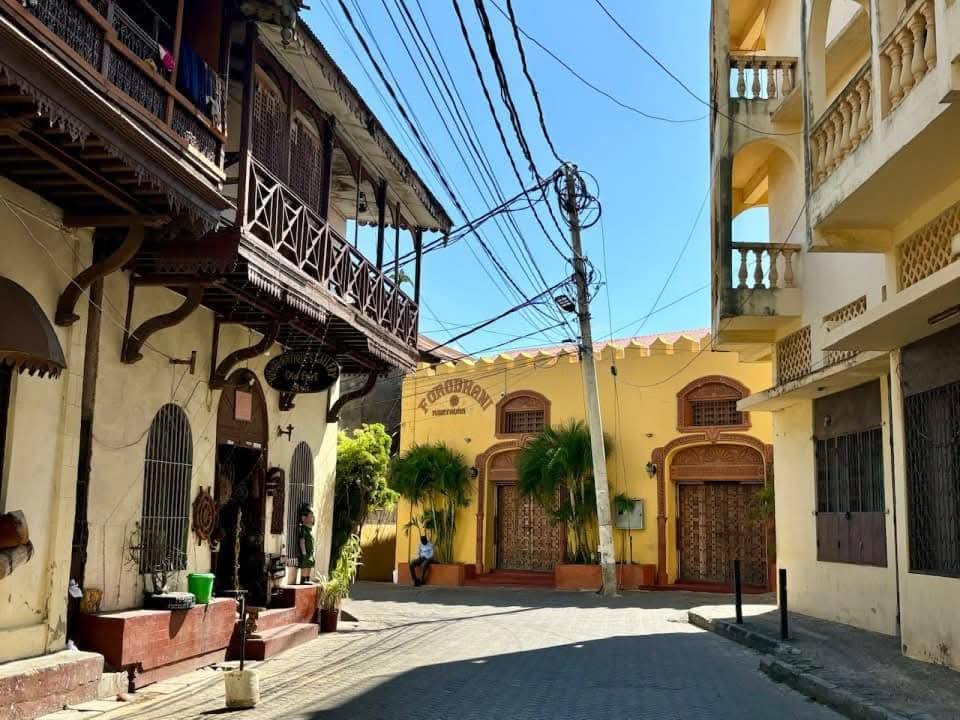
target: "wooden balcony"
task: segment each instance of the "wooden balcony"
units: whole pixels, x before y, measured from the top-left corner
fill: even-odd
[[[171,48],[167,57],[161,57],[156,30],[144,29],[125,9],[125,3],[112,0],[0,0],[0,9],[28,34],[53,50],[86,79],[156,136],[188,154],[196,163],[216,177],[222,172],[225,137],[226,91],[223,77],[210,68],[207,78],[209,85],[202,106],[185,96],[177,87],[175,74],[180,66],[182,42],[180,25],[170,26]]]

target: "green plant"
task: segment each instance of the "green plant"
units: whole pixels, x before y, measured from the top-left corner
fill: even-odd
[[[517,465],[519,490],[522,495],[534,497],[552,516],[553,521],[566,523],[568,528],[567,547],[567,559],[572,562],[591,562],[597,542],[597,520],[591,442],[588,428],[583,421],[571,420],[562,425],[546,428],[537,435],[521,450]],[[605,453],[610,454],[610,441],[605,438]]]
[[[352,534],[342,547],[335,566],[327,578],[322,578],[318,588],[318,604],[322,609],[331,610],[339,608],[342,600],[348,597],[350,586],[355,580],[362,553],[359,536]]]
[[[451,562],[453,558],[453,547],[455,536],[456,520],[459,510],[469,504],[471,495],[471,480],[468,466],[463,456],[443,443],[413,445],[403,456],[396,459],[390,469],[389,486],[421,511],[419,516],[411,512],[411,521],[404,527],[407,533],[414,526],[423,534],[432,535],[437,550],[437,562]]]
[[[624,493],[619,493],[613,497],[613,502],[616,513],[632,513],[638,500],[629,497]]]
[[[377,423],[363,426],[349,434],[341,432],[338,439],[331,554],[331,562],[335,562],[342,548],[352,534],[360,534],[363,522],[370,511],[393,508],[397,500],[397,493],[388,487],[386,476],[390,458],[391,439],[382,424]]]

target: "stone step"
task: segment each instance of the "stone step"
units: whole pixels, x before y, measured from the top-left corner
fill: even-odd
[[[315,624],[301,623],[295,623],[257,633],[260,637],[246,639],[246,660],[257,661],[266,659],[284,651],[315,639],[319,634],[319,626]],[[229,650],[228,659],[236,660],[240,658],[240,644],[238,638],[234,638]]]

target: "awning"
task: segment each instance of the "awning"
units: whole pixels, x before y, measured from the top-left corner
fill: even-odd
[[[26,289],[8,278],[0,276],[0,362],[14,368],[19,372],[27,371],[31,375],[38,374],[42,377],[48,375],[56,378],[67,366],[62,348],[52,325],[35,299]]]

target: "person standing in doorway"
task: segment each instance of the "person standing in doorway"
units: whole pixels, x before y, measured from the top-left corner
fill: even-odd
[[[428,538],[424,535],[420,539],[417,557],[411,560],[409,564],[410,572],[414,585],[419,586],[426,584],[429,571],[429,567],[434,557],[434,548],[433,544],[429,542]],[[420,567],[420,577],[417,576],[417,568]]]
[[[311,580],[311,572],[315,566],[314,543],[312,528],[315,523],[315,517],[312,509],[307,503],[300,507],[299,515],[300,521],[298,528],[298,554],[297,558],[300,571],[300,584],[307,585],[313,584]]]

